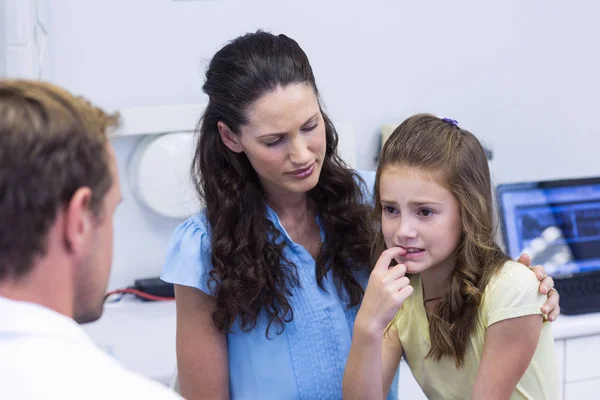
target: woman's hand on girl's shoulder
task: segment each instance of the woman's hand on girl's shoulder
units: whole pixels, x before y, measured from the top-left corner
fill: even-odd
[[[546,294],[547,298],[541,309],[543,314],[548,321],[552,322],[556,320],[560,313],[560,307],[559,302],[560,296],[558,292],[554,287],[554,282],[552,277],[548,276],[542,265],[531,266],[531,260],[528,254],[522,254],[517,261],[529,267],[533,271],[540,282],[539,291],[542,294]]]

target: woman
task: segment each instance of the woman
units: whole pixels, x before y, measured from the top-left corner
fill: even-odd
[[[203,89],[210,99],[199,127],[199,140],[192,169],[198,192],[205,202],[206,209],[183,223],[173,234],[162,278],[175,284],[177,308],[177,355],[181,392],[187,398],[215,398],[308,399],[341,398],[343,372],[350,347],[353,324],[370,272],[369,260],[372,231],[368,216],[370,209],[370,191],[361,177],[347,167],[337,154],[338,136],[331,122],[322,110],[313,72],[306,55],[293,39],[259,31],[236,38],[216,53],[209,66]],[[552,291],[546,306],[558,313],[558,295]],[[554,286],[550,277],[542,282],[545,292]],[[388,398],[396,398],[395,384]]]

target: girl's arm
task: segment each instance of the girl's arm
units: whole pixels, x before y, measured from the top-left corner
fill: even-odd
[[[536,350],[542,327],[542,315],[528,315],[499,321],[488,327],[486,332],[482,357],[477,376],[471,397],[474,400],[483,399],[487,400],[504,399],[510,399],[513,391],[529,365]]]
[[[385,398],[396,371],[402,355],[402,349],[397,332],[392,327],[384,337],[384,332],[403,303],[413,292],[409,279],[405,277],[406,269],[404,265],[399,265],[389,268],[390,264],[394,258],[403,254],[406,250],[399,248],[390,248],[382,253],[371,274],[360,309],[355,320],[352,344],[343,379],[343,393],[345,399],[378,399]]]
[[[382,333],[374,333],[355,325],[353,340],[343,379],[343,399],[385,399],[388,393],[402,355],[402,348],[397,331],[393,327],[382,337]]]

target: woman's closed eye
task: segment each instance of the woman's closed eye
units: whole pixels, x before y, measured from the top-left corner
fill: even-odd
[[[265,143],[266,146],[269,147],[277,146],[279,144],[283,142],[285,136],[281,136],[277,138]],[[304,132],[308,133],[313,131],[317,128],[318,124],[312,124],[314,125],[307,126],[302,128],[301,131]]]
[[[317,128],[318,124],[314,124],[312,125],[303,127],[301,130],[304,132],[310,132]]]
[[[267,142],[264,144],[268,147],[272,147],[275,146],[279,144],[283,141],[283,137],[280,137],[275,140],[268,142]]]

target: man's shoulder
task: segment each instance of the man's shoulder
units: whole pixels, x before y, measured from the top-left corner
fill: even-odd
[[[82,366],[78,368],[81,382],[87,381],[90,386],[97,388],[100,384],[99,391],[105,391],[101,397],[108,398],[128,398],[161,399],[170,400],[181,399],[176,393],[159,383],[130,370],[126,369],[111,356],[96,348],[88,350],[88,357],[84,360],[80,360],[81,363],[85,363],[85,370]]]
[[[22,399],[43,398],[52,398],[73,399],[77,398],[96,399],[125,399],[134,398],[174,400],[181,399],[175,392],[156,382],[134,372],[127,370],[112,357],[93,345],[74,344],[66,342],[58,343],[53,340],[28,341],[27,349],[22,349],[18,358],[0,360],[0,369],[2,373],[0,389],[0,398]]]

